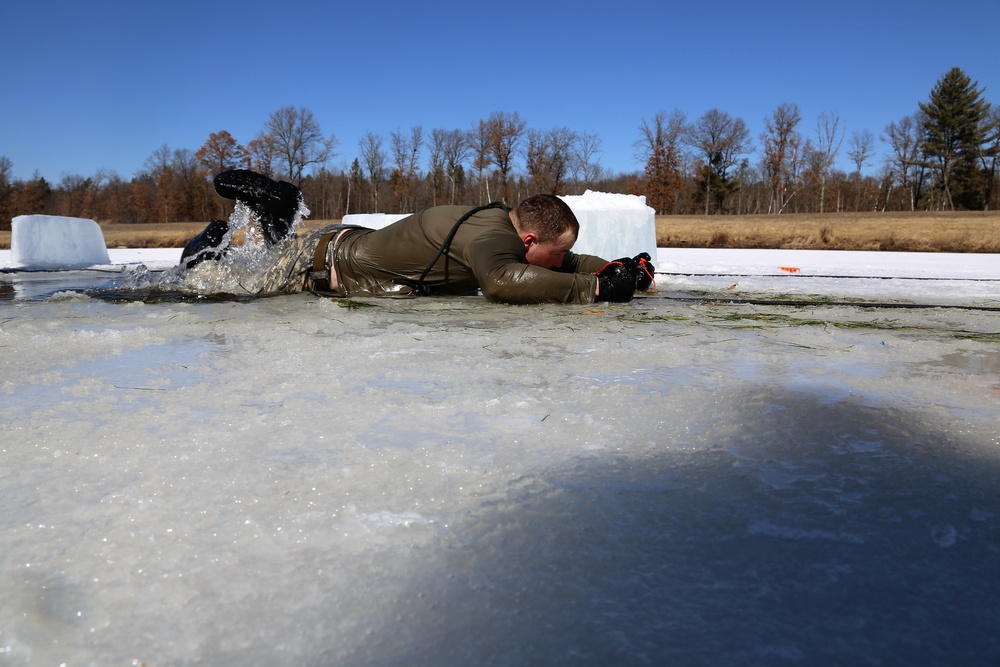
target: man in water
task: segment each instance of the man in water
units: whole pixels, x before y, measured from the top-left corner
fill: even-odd
[[[291,230],[302,201],[300,191],[288,182],[278,182],[249,170],[234,170],[221,173],[213,180],[218,194],[244,204],[258,221],[265,244],[278,250],[272,263],[264,271],[256,291],[262,294],[314,291],[349,296],[466,295],[481,291],[488,300],[501,303],[591,303],[597,301],[630,302],[635,291],[650,288],[654,269],[647,254],[611,261],[571,252],[579,232],[579,223],[569,206],[555,195],[535,195],[510,210],[498,203],[480,207],[437,206],[407,217],[379,230],[336,224],[297,234]],[[228,251],[228,222],[215,220],[185,247],[180,262],[190,270],[206,260],[218,260]]]

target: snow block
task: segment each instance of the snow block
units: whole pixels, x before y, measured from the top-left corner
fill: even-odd
[[[594,255],[609,260],[635,256],[642,252],[648,253],[656,261],[657,253],[655,219],[655,210],[647,205],[644,196],[596,192],[588,190],[582,195],[561,196],[576,216],[580,224],[580,234],[572,250],[576,253]]]
[[[70,217],[39,215],[16,216],[12,220],[11,259],[14,264],[27,268],[60,269],[75,269],[110,263],[105,241],[99,225],[94,220]]]

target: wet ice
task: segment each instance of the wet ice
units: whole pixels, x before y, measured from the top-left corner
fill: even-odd
[[[1000,315],[996,313],[995,263],[947,265],[892,255],[694,253],[660,249],[659,295],[620,305],[509,307],[478,299],[336,300],[300,295],[246,301],[117,297],[152,281],[169,282],[176,256],[135,275],[113,273],[120,286],[115,299],[90,297],[79,273],[50,277],[43,287],[23,274],[3,274],[15,294],[0,303],[0,541],[0,655],[11,664],[518,664],[989,663],[1000,655],[994,622],[1000,612],[1000,430]],[[829,296],[948,307],[907,309],[829,305]],[[764,303],[789,292],[815,301],[795,306]]]
[[[304,295],[250,301],[119,303],[79,296],[7,302],[0,324],[2,363],[0,510],[4,517],[0,646],[9,661],[78,664],[276,664],[656,663],[887,662],[923,664],[1000,655],[994,631],[1000,587],[994,564],[1000,551],[996,313],[949,310],[873,312],[847,306],[783,307],[641,298],[625,306],[498,307],[476,298],[339,301]]]

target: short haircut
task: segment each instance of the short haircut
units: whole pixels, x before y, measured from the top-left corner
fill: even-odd
[[[549,194],[538,194],[525,199],[515,207],[514,212],[523,231],[535,233],[538,237],[540,243],[547,243],[555,241],[568,230],[572,230],[574,239],[579,236],[579,222],[570,207],[559,197]]]

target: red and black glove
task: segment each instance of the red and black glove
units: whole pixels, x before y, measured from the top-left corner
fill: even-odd
[[[608,302],[625,303],[631,301],[638,281],[639,268],[634,259],[628,257],[612,261],[595,273],[599,283],[598,293],[595,300]]]
[[[648,291],[654,284],[654,279],[655,267],[651,262],[651,256],[647,253],[643,252],[632,259],[636,263],[638,270],[636,284],[636,291]]]

